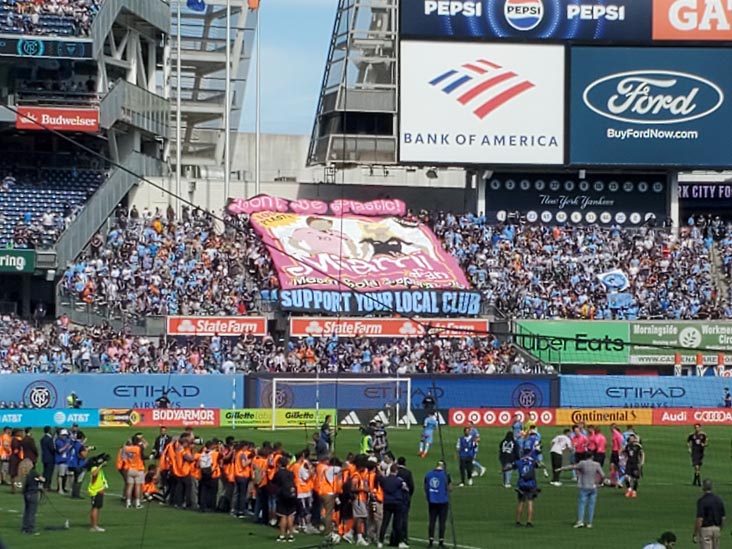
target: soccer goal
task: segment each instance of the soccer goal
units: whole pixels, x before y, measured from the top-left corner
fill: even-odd
[[[297,402],[296,407],[316,410],[313,425],[318,426],[324,421],[326,415],[335,409],[334,426],[340,426],[339,410],[345,410],[347,414],[356,417],[352,421],[353,426],[372,420],[359,411],[370,410],[375,417],[389,426],[411,428],[411,396],[412,392],[411,377],[351,378],[317,377],[289,378],[273,377],[271,385],[272,430],[276,430],[278,410],[293,407],[292,403]]]

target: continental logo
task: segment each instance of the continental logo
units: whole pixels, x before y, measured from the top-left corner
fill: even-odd
[[[619,408],[601,408],[593,409],[589,408],[587,409],[558,409],[556,412],[556,424],[561,425],[571,425],[579,423],[603,425],[608,425],[614,423],[622,424],[645,425],[652,425],[653,421],[653,411],[649,409]]]

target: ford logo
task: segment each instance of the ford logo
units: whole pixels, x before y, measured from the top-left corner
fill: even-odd
[[[704,117],[716,111],[724,102],[724,95],[721,89],[714,83],[698,76],[674,71],[656,70],[638,70],[609,75],[593,82],[584,89],[583,100],[587,107],[601,116],[618,121],[640,124],[673,124],[686,122]]]

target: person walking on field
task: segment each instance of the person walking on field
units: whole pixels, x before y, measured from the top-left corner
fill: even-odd
[[[597,489],[599,484],[600,486],[605,479],[601,465],[593,459],[592,455],[588,453],[584,457],[579,463],[559,468],[559,471],[568,470],[576,471],[577,475],[577,484],[579,489],[578,510],[578,519],[573,528],[592,528],[597,498]],[[587,511],[586,517],[587,519],[585,522],[585,511]]]
[[[713,488],[712,480],[706,479],[702,482],[703,495],[697,502],[696,518],[694,528],[693,542],[698,543],[700,549],[720,549],[721,531],[725,517],[725,508],[721,498],[712,492]]]

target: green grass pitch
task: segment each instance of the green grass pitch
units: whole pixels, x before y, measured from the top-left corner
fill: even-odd
[[[672,427],[639,427],[647,455],[645,474],[636,500],[625,499],[621,490],[604,488],[600,491],[593,530],[575,530],[571,528],[576,519],[576,489],[567,475],[561,488],[553,487],[539,474],[542,491],[537,501],[533,530],[514,526],[515,491],[502,488],[497,460],[498,442],[505,433],[505,429],[483,429],[479,460],[489,471],[471,487],[454,488],[452,506],[457,547],[465,549],[501,548],[590,548],[599,549],[640,548],[666,530],[673,530],[679,538],[678,547],[690,547],[696,502],[701,490],[691,485],[692,473],[685,441],[691,429]],[[206,547],[213,543],[234,547],[253,547],[265,549],[277,547],[275,530],[225,516],[177,510],[154,504],[143,510],[125,510],[117,497],[107,495],[101,521],[107,532],[96,534],[88,531],[88,500],[77,501],[51,494],[51,504],[72,523],[70,530],[48,531],[44,527],[63,525],[64,519],[46,502],[42,502],[38,516],[39,536],[31,537],[20,535],[22,496],[9,495],[9,486],[0,489],[0,537],[10,549],[102,547],[106,549]],[[426,508],[421,485],[424,474],[441,455],[438,440],[426,460],[416,457],[420,428],[409,430],[390,430],[389,439],[395,455],[405,455],[419,485],[410,517],[411,547],[426,547]],[[731,445],[732,429],[721,427],[706,428],[710,440],[702,476],[715,480],[715,491],[732,506]],[[240,429],[234,432],[238,439],[282,441],[289,450],[300,450],[305,444],[305,431],[253,431]],[[91,443],[112,454],[131,431],[111,429],[87,431]],[[454,448],[460,430],[447,428],[442,431],[452,479],[458,477]],[[357,449],[358,432],[343,430],[338,438],[338,455]],[[111,464],[108,473],[111,494],[121,494],[121,480]],[[318,543],[318,536],[299,535],[291,547],[307,547]],[[231,430],[222,428],[197,430],[203,438],[232,434]],[[543,427],[544,448],[548,455],[548,442],[560,429]],[[145,429],[145,436],[152,441],[157,431]],[[454,534],[449,528],[448,539]]]

